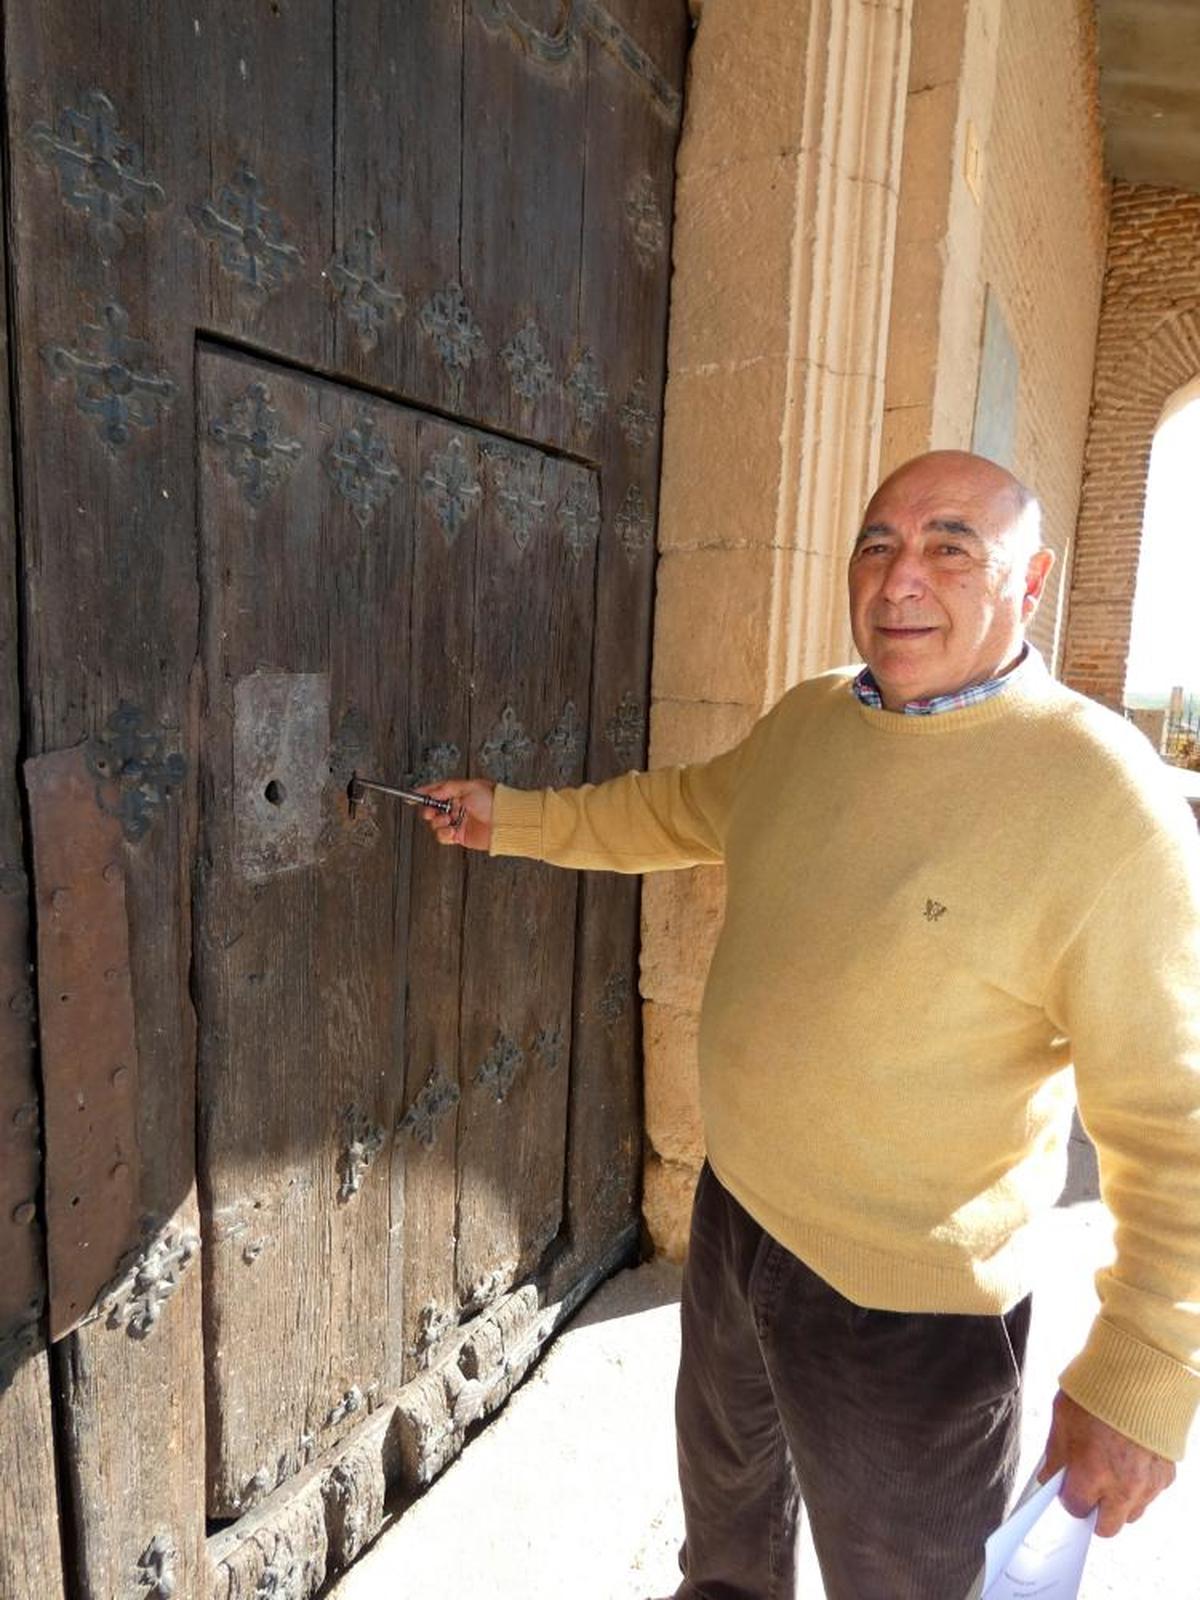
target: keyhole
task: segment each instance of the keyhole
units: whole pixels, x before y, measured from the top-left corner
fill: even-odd
[[[264,796],[269,803],[275,806],[279,806],[283,804],[286,798],[286,788],[278,779],[271,779],[264,789]]]

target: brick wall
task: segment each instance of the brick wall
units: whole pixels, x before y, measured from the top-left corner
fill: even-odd
[[[1107,266],[1098,342],[1092,408],[1071,583],[1063,675],[1068,684],[1116,708],[1122,703],[1151,442],[1163,408],[1176,391],[1200,376],[1200,197],[1180,191],[1119,183],[1113,185]]]
[[[1020,375],[1013,470],[1037,492],[1044,509],[1044,538],[1058,558],[1030,635],[1049,657],[1054,656],[1071,540],[1075,530],[1088,421],[1105,252],[1108,188],[1103,172],[1092,0],[1006,0],[1002,13],[990,141],[985,153],[982,279],[998,297],[1019,357]]]

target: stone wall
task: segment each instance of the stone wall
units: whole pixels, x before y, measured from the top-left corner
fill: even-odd
[[[1059,557],[1031,635],[1053,657],[1070,546],[1076,520],[1102,282],[1108,195],[1103,169],[1093,8],[1089,0],[916,0],[885,405],[884,469],[926,448],[972,447],[988,292],[1010,337],[1018,368],[1009,466],[1035,489],[1044,504],[1046,541]]]
[[[891,278],[911,0],[705,0],[691,54],[685,126],[679,156],[661,496],[650,756],[653,766],[700,759],[731,745],[793,681],[849,656],[841,551],[878,466],[886,324]],[[695,1037],[699,996],[722,910],[721,873],[705,870],[648,877],[643,896],[642,993],[645,999],[646,1217],[658,1249],[681,1255],[702,1147],[696,1092]]]
[[[1093,4],[1088,0],[1007,0],[1002,18],[991,146],[986,172],[982,274],[1003,305],[1021,364],[1013,470],[1038,493],[1044,511],[1044,538],[1058,558],[1030,634],[1051,660],[1059,656],[1072,540],[1076,528],[1103,281],[1109,195],[1103,169]]]
[[[1107,268],[1098,342],[1093,400],[1067,620],[1064,678],[1074,687],[1117,709],[1122,702],[1151,443],[1166,402],[1200,374],[1200,195],[1117,182],[1113,187]]]

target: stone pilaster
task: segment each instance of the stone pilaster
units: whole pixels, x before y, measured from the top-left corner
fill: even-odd
[[[675,261],[666,404],[651,732],[651,763],[702,759],[733,742],[792,682],[852,656],[844,599],[844,556],[856,517],[878,473],[883,409],[883,381],[908,64],[910,0],[705,0],[692,54],[676,200]],[[642,992],[646,999],[647,1219],[658,1246],[676,1255],[682,1247],[691,1180],[701,1158],[695,1086],[694,1035],[700,990],[721,913],[721,875],[706,869],[648,879],[644,900]]]

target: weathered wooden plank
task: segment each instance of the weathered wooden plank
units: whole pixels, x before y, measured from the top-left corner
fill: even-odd
[[[464,387],[463,410],[491,425],[530,439],[565,441],[573,413],[572,377],[579,355],[573,339],[580,270],[579,239],[583,195],[584,79],[581,51],[571,50],[560,60],[547,61],[525,53],[504,8],[473,0],[464,13],[463,118],[470,135],[463,148],[461,274],[463,288],[488,345],[489,359],[472,368]]]
[[[601,461],[603,521],[600,544],[588,777],[602,779],[644,761],[666,323],[673,162],[676,131],[638,89],[621,63],[593,40],[589,45],[586,192],[578,342],[604,351],[611,397],[594,442]],[[582,886],[576,985],[567,1196],[569,1249],[556,1266],[555,1282],[565,1281],[636,1217],[641,1175],[642,1131],[639,1021],[637,999],[638,885],[611,875],[585,875]],[[684,41],[676,32],[674,55],[662,63],[682,90]]]
[[[0,1454],[9,1465],[0,1478],[0,1596],[44,1595],[50,1600],[63,1596],[45,1324],[44,1240],[37,1206],[41,1163],[38,1096],[32,1069],[31,1030],[34,1008],[30,976],[28,892],[23,856],[24,844],[16,777],[21,740],[21,712],[18,675],[17,582],[19,555],[12,470],[6,255],[3,201],[0,197],[0,768],[6,776],[0,787],[0,1366]]]
[[[458,1293],[461,1306],[477,1307],[537,1267],[561,1223],[576,879],[541,865],[512,861],[470,861],[468,867],[462,994],[463,1097],[459,1119]],[[577,781],[582,775],[592,637],[596,507],[595,477],[585,468],[514,445],[492,450],[477,553],[471,756],[473,769],[518,786]]]
[[[139,1243],[138,1191],[140,1170],[136,1123],[138,1060],[129,965],[128,917],[120,859],[123,841],[120,817],[96,802],[101,789],[84,745],[34,758],[25,764],[36,885],[40,1055],[46,1149],[45,1210],[48,1224],[49,1336],[57,1341],[83,1321]]]
[[[254,0],[208,0],[208,4],[153,23],[157,32],[177,31],[188,44],[193,75],[188,91],[202,120],[197,148],[181,196],[187,219],[182,226],[203,263],[205,286],[195,317],[199,325],[309,365],[327,365],[333,345],[324,274],[333,251],[333,62],[336,54],[332,0]]]
[[[337,0],[335,250],[327,269],[327,295],[334,314],[337,369],[427,404],[453,410],[461,396],[461,376],[484,355],[468,324],[453,321],[454,287],[460,280],[459,227],[463,129],[461,93],[462,0]]]
[[[376,1404],[384,1388],[391,1318],[387,1267],[390,1213],[387,1155],[399,1109],[406,911],[399,810],[389,800],[364,805],[351,823],[346,793],[351,771],[397,775],[407,755],[405,688],[415,429],[411,413],[208,347],[201,353],[202,514],[208,703],[198,981],[203,1160],[213,1235],[206,1314],[211,1364],[210,1507],[220,1516],[242,1511],[331,1445]],[[256,430],[274,441],[266,459],[238,443]]]
[[[212,1567],[211,1600],[255,1600],[265,1593],[286,1592],[290,1600],[306,1600],[354,1559],[383,1529],[386,1506],[393,1513],[416,1492],[438,1475],[464,1447],[469,1431],[498,1409],[544,1352],[550,1340],[600,1282],[628,1260],[636,1246],[636,1227],[631,1227],[605,1255],[593,1261],[560,1298],[551,1300],[529,1285],[505,1296],[448,1336],[435,1364],[405,1383],[378,1411],[314,1464],[292,1478],[234,1524],[211,1535],[207,1546]]]
[[[457,1220],[457,1128],[462,1085],[459,1041],[464,861],[461,852],[438,848],[422,829],[413,847],[406,1036],[406,1101],[396,1149],[396,1182],[403,1185],[403,1375],[406,1380],[436,1359],[443,1341],[458,1324],[454,1269]],[[476,542],[480,525],[483,470],[480,434],[429,419],[419,424],[417,470],[421,490],[415,525],[411,626],[412,671],[409,678],[410,776],[422,783],[461,772],[469,753]]]
[[[202,1433],[203,1402],[193,1165],[193,1037],[188,1003],[187,860],[190,850],[186,764],[193,739],[190,675],[195,656],[196,595],[189,389],[193,317],[191,243],[181,237],[180,176],[197,151],[194,82],[181,54],[182,31],[151,6],[23,0],[5,11],[17,371],[19,379],[26,629],[24,671],[29,756],[93,739],[106,748],[117,778],[138,1054],[143,1072],[137,1110],[141,1211],[148,1219],[144,1268],[155,1290],[140,1312],[130,1293],[64,1343],[61,1368],[68,1419],[62,1451],[70,1497],[77,1593],[84,1599],[129,1591],[155,1561],[184,1593],[199,1584],[203,1570]]]
[[[10,1600],[33,1595],[58,1600],[64,1595],[58,1517],[54,1485],[49,1362],[44,1342],[38,1335],[21,1355],[10,1383],[0,1393],[0,1437],[6,1468],[0,1488],[0,1525],[5,1533],[0,1545],[0,1596]]]
[[[593,39],[606,41],[610,52],[635,76],[644,80],[654,76],[661,101],[671,91],[681,98],[683,83],[682,65],[690,35],[691,25],[687,0],[586,0],[587,28]]]

